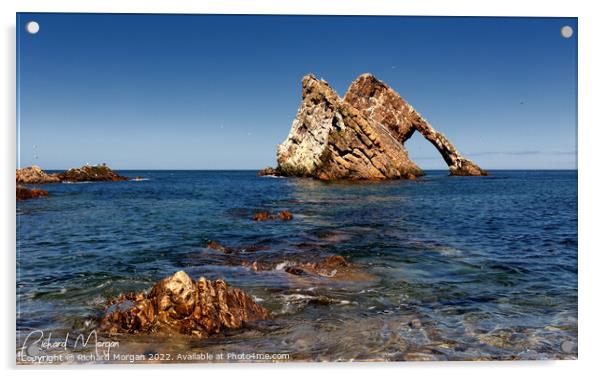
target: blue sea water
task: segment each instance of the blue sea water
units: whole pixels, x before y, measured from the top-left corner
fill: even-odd
[[[121,171],[122,176],[146,178],[142,181],[42,185],[51,195],[47,198],[17,202],[17,348],[28,333],[38,329],[56,335],[94,330],[108,300],[122,293],[145,290],[164,277],[182,269],[194,277],[221,278],[252,295],[275,315],[273,319],[226,336],[202,340],[184,336],[120,336],[120,350],[144,353],[209,352],[235,352],[290,353],[293,360],[334,361],[342,360],[467,359],[526,359],[577,358],[577,171],[493,171],[490,177],[450,177],[446,171],[431,171],[416,181],[358,182],[322,182],[313,179],[257,177],[255,171]],[[359,271],[371,279],[341,280],[297,277],[278,269],[255,271],[223,254],[205,247],[211,239],[241,251],[242,259],[271,261],[276,264],[337,254],[343,256]],[[254,212],[289,210],[295,215],[292,221],[255,222],[251,219]]]

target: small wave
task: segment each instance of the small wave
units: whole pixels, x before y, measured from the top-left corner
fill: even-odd
[[[106,301],[102,296],[98,295],[87,301],[88,304],[92,306],[100,306],[106,303]]]
[[[91,181],[86,181],[76,182],[66,181],[62,181],[63,184],[90,184],[94,182]]]
[[[109,280],[102,282],[95,287],[97,288],[103,288],[112,283],[112,281],[110,278]]]
[[[268,175],[264,175],[260,177],[272,178],[283,179],[287,177],[283,176],[269,175]]]
[[[134,178],[129,180],[130,181],[135,181],[133,182],[144,181],[148,181],[151,179],[147,178]]]
[[[288,267],[293,266],[295,265],[288,261],[285,261],[280,263],[275,266],[275,270],[283,270]]]
[[[325,306],[332,305],[340,305],[344,306],[351,305],[357,305],[358,303],[354,301],[344,300],[337,299],[322,295],[311,295],[299,293],[292,294],[285,294],[281,295],[283,302],[283,306],[279,312],[282,314],[289,314],[298,312],[303,308],[309,305]]]

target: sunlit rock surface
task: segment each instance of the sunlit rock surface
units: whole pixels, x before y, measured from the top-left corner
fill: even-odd
[[[182,270],[156,284],[148,294],[142,293],[123,295],[113,301],[108,314],[101,320],[101,327],[111,333],[136,333],[173,332],[201,337],[207,337],[227,330],[238,329],[251,322],[270,318],[267,310],[258,304],[248,295],[239,289],[230,287],[222,280],[210,281],[202,277],[195,282]]]
[[[485,171],[459,153],[451,142],[441,133],[436,130],[410,105],[401,98],[399,94],[370,74],[363,74],[352,83],[343,99],[323,80],[319,80],[312,75],[306,75],[302,81],[302,101],[287,138],[277,149],[277,168],[264,168],[258,174],[262,176],[291,176],[312,177],[324,180],[351,179],[368,180],[399,179],[414,179],[424,173],[408,156],[404,143],[417,131],[435,146],[448,166],[452,175],[465,176],[475,176],[488,175]]]
[[[340,98],[336,93],[325,81],[316,79],[313,75],[306,75],[302,82],[302,102],[287,138],[278,148],[277,153],[278,166],[276,170],[279,174],[287,176],[307,176],[325,180],[346,179],[369,179],[376,180],[412,177],[424,174],[409,158],[402,144],[395,139],[385,127],[366,118],[362,113]]]
[[[386,127],[399,142],[403,144],[417,131],[435,146],[448,166],[452,175],[463,176],[476,176],[487,175],[487,172],[468,159],[462,156],[448,139],[441,133],[432,127],[423,116],[419,113],[396,92],[387,85],[370,74],[363,74],[352,83],[345,96],[344,100],[357,109],[361,111],[364,116]]]
[[[16,170],[16,180],[17,184],[43,184],[60,182],[61,180],[54,174],[49,174],[44,171],[38,166],[31,166]]]

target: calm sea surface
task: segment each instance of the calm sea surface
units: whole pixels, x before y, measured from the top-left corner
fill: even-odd
[[[40,329],[59,339],[67,333],[87,333],[95,327],[107,301],[123,292],[144,291],[166,276],[183,269],[193,277],[221,278],[252,295],[275,315],[273,319],[226,336],[200,340],[184,336],[119,336],[120,352],[152,353],[205,352],[290,353],[292,360],[513,359],[577,358],[577,171],[493,171],[490,177],[449,177],[445,171],[433,171],[416,181],[394,181],[375,183],[326,183],[308,179],[257,177],[254,171],[119,171],[123,176],[143,176],[146,181],[41,185],[52,193],[49,198],[17,202],[17,348],[29,332]],[[297,277],[278,269],[256,272],[205,247],[211,239],[233,248],[264,247],[258,251],[241,253],[252,261],[251,253],[278,264],[307,255],[310,260],[338,253],[374,279],[352,281]],[[253,212],[289,210],[295,215],[293,221],[252,222]]]

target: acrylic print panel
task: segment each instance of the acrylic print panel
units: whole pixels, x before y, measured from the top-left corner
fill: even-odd
[[[17,318],[16,361],[20,364],[196,363],[229,362],[577,359],[577,238],[576,85],[577,20],[573,18],[505,18],[61,14],[17,14],[18,125],[17,214]]]

